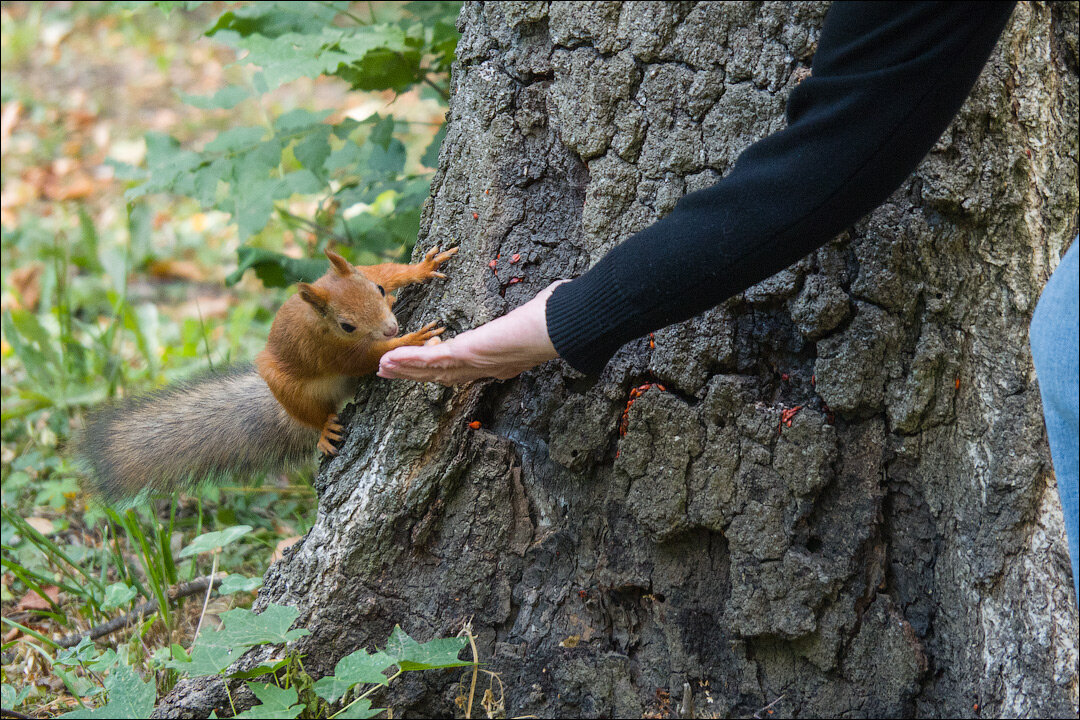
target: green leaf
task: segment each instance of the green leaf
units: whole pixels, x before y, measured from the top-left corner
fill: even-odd
[[[351,117],[346,117],[339,123],[333,126],[334,135],[340,139],[345,139],[362,124]]]
[[[335,718],[350,719],[365,719],[372,718],[386,710],[385,708],[371,708],[371,701],[367,698],[360,698],[345,708],[338,714],[334,716]]]
[[[195,173],[193,182],[194,198],[205,207],[213,207],[216,203],[219,187],[222,182],[227,182],[227,178],[231,175],[234,169],[234,164],[230,159],[219,158],[199,168]]]
[[[226,285],[235,285],[249,268],[253,270],[266,287],[284,287],[299,281],[312,282],[323,276],[330,264],[324,259],[296,259],[264,249],[244,246],[237,249],[239,267],[226,278]]]
[[[429,0],[419,1],[406,2],[405,9],[410,13],[426,24],[433,24],[441,21],[453,24],[459,13],[463,3],[452,0]]]
[[[39,389],[46,392],[55,386],[54,376],[58,363],[55,353],[48,352],[53,346],[47,332],[34,314],[24,310],[18,309],[4,312],[2,316],[2,326],[5,337],[27,372],[34,380]]]
[[[314,194],[324,189],[325,185],[313,172],[307,169],[301,170],[289,173],[285,176],[280,184],[280,192],[275,195],[281,195],[279,199],[288,197],[294,194]]]
[[[288,657],[277,660],[264,661],[255,667],[248,670],[235,672],[230,675],[230,677],[241,679],[251,679],[274,673],[288,665],[290,661]]]
[[[241,37],[260,35],[266,38],[275,38],[289,32],[308,33],[316,33],[333,21],[339,10],[339,3],[258,2],[223,13],[213,27],[206,32],[209,37],[227,30]]]
[[[96,655],[96,648],[93,642],[88,636],[84,636],[76,646],[66,649],[57,654],[54,663],[63,666],[78,666],[90,661]]]
[[[178,91],[177,94],[184,103],[200,109],[230,109],[245,99],[252,97],[251,91],[241,86],[228,86],[218,91],[213,96],[197,96]]]
[[[346,64],[335,73],[351,84],[354,90],[380,90],[391,89],[400,93],[422,80],[425,73],[420,68],[422,58],[421,39],[409,35],[400,26],[383,24],[354,28],[349,36],[342,39],[339,44],[340,49],[349,56]]]
[[[388,681],[383,671],[395,665],[397,660],[382,651],[370,654],[363,648],[339,660],[335,668],[334,675],[323,677],[314,684],[313,688],[318,695],[329,702],[336,702],[353,686],[360,683],[388,685]]]
[[[425,74],[421,69],[422,54],[417,50],[397,51],[385,48],[377,48],[365,54],[361,60],[348,67],[346,71],[336,73],[351,84],[354,90],[376,91],[389,89],[399,93],[404,92],[422,80]]]
[[[220,674],[238,659],[249,645],[236,642],[234,635],[222,629],[216,630],[204,630],[199,636],[190,654],[190,660],[172,660],[165,662],[165,666],[192,677]]]
[[[182,149],[176,139],[160,133],[147,133],[145,137],[147,148],[147,167],[149,171],[149,180],[126,191],[125,197],[129,202],[150,192],[173,190],[174,186],[190,179],[190,172],[203,163],[203,159],[199,154]]]
[[[426,167],[437,168],[439,152],[442,143],[446,136],[447,130],[446,124],[443,124],[425,150],[419,161]]]
[[[304,708],[301,704],[297,704],[298,694],[294,688],[282,689],[270,684],[263,684],[248,682],[247,686],[262,703],[234,716],[238,720],[251,720],[272,718],[283,719],[296,718]]]
[[[279,182],[269,179],[265,179],[260,181],[248,183],[242,181],[234,188],[238,194],[236,200],[235,217],[241,239],[246,239],[259,232],[265,227],[273,212],[274,207],[273,202],[274,192]]]
[[[247,577],[237,574],[230,574],[224,578],[218,589],[219,594],[226,595],[238,592],[249,592],[258,588],[262,585],[263,581],[261,577]]]
[[[258,35],[254,35],[238,41],[237,45],[249,52],[240,62],[253,64],[262,68],[262,72],[256,75],[255,83],[261,82],[268,89],[273,89],[284,83],[303,77],[314,77],[335,72],[339,66],[352,60],[349,56],[334,49],[345,31],[328,26],[319,34],[288,33],[273,39]]]
[[[228,153],[251,148],[261,142],[266,135],[266,128],[257,127],[238,127],[225,130],[204,147],[206,152],[221,153]]]
[[[219,549],[231,543],[251,531],[253,527],[246,525],[238,525],[214,532],[206,533],[197,537],[179,552],[178,557],[182,558]]]
[[[108,648],[98,656],[85,664],[89,669],[97,673],[102,673],[120,664],[120,658],[114,649]]]
[[[7,709],[13,709],[19,706],[30,694],[34,687],[30,684],[24,686],[18,690],[13,686],[4,682],[0,688],[0,697],[3,707]]]
[[[236,642],[249,645],[264,644],[279,644],[289,642],[310,634],[309,630],[302,628],[291,630],[289,629],[299,616],[299,610],[295,607],[271,604],[259,615],[248,609],[239,608],[224,612],[220,616],[224,624],[224,632]]]
[[[104,610],[114,609],[125,606],[138,595],[138,590],[122,582],[118,582],[112,584],[106,588],[105,596],[100,608]]]
[[[59,716],[63,718],[147,718],[153,710],[156,697],[156,687],[153,681],[143,681],[129,665],[119,664],[104,681],[108,702],[102,707],[92,710],[82,709]]]
[[[332,112],[327,110],[315,112],[302,108],[296,108],[277,118],[274,122],[274,130],[280,134],[292,133],[315,126],[321,125],[323,120]]]
[[[324,177],[324,165],[332,150],[329,139],[332,130],[331,126],[321,125],[305,135],[293,148],[294,155],[303,167],[320,177]]]
[[[396,626],[387,642],[386,654],[393,658],[401,670],[408,671],[468,666],[474,664],[470,661],[458,660],[458,654],[468,642],[466,638],[455,638],[435,639],[422,644],[409,637],[399,626]]]
[[[276,136],[265,141],[258,143],[245,152],[237,156],[233,174],[237,185],[236,190],[244,190],[247,184],[252,183],[266,182],[272,179],[270,175],[277,176],[282,159],[282,153],[287,142]]]
[[[372,116],[375,123],[368,138],[368,142],[376,144],[384,149],[388,149],[393,139],[393,133],[396,126],[396,121],[391,114],[381,118],[377,114]]]

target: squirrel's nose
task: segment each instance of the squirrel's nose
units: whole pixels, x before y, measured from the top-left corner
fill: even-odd
[[[399,328],[397,321],[395,319],[387,322],[384,327],[383,334],[388,338],[393,338],[398,334]]]

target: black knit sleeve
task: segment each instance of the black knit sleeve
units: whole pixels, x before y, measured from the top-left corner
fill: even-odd
[[[559,355],[580,371],[596,375],[621,345],[648,332],[703,312],[809,254],[884,201],[916,167],[956,114],[977,79],[1014,7],[1013,2],[836,2],[826,16],[810,76],[789,95],[786,128],[750,146],[740,156],[730,174],[714,186],[685,196],[668,216],[619,245],[582,276],[558,287],[546,303],[548,333]]]

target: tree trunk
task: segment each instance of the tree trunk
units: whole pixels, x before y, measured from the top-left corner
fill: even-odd
[[[453,388],[374,379],[363,383],[352,409],[344,450],[319,473],[317,525],[269,573],[259,601],[299,606],[308,671],[327,673],[346,653],[383,642],[396,622],[418,639],[450,635],[471,618],[481,657],[502,680],[506,715],[571,716],[643,715],[749,716],[769,705],[775,716],[1077,716],[1077,620],[1062,524],[1027,338],[1028,322],[1043,285],[1077,229],[1077,3],[1021,4],[967,104],[915,174],[877,211],[815,254],[700,317],[623,347],[596,382],[557,360],[513,380]],[[680,196],[717,181],[750,143],[782,127],[785,98],[809,70],[826,3],[468,3],[463,11],[448,130],[416,251],[458,243],[449,279],[404,295],[397,309],[405,327],[440,318],[456,333],[502,315],[558,278],[577,276],[615,245],[670,211]],[[420,673],[386,698],[398,717],[451,714],[459,674]],[[165,713],[203,708],[210,694],[170,698]],[[656,381],[629,408],[625,435],[618,430],[633,387]]]

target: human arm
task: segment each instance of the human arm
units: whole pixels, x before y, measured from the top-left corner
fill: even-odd
[[[584,275],[554,290],[544,308],[548,335],[557,354],[583,373],[597,374],[621,345],[654,330],[699,314],[809,254],[885,200],[916,167],[962,105],[1010,16],[1014,3],[837,3],[830,10],[821,34],[811,76],[792,91],[788,104],[788,127],[752,145],[741,156],[728,176],[712,187],[683,197],[671,214],[616,247]],[[422,365],[422,354],[410,361]]]

